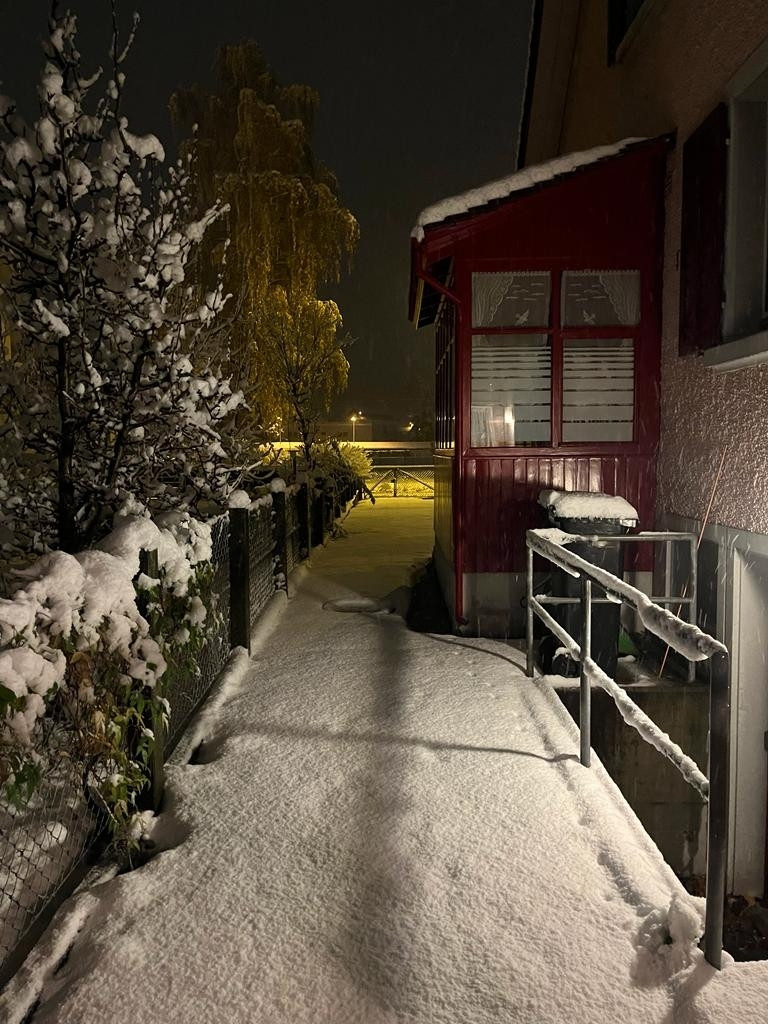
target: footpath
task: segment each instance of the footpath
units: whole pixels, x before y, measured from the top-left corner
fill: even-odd
[[[151,826],[157,854],[133,872],[98,878],[64,905],[48,934],[0,1000],[0,1020],[20,1024],[34,996],[38,1002],[28,1024],[133,1024],[151,1021],[185,1024],[615,1024],[624,1020],[655,1024],[760,1024],[768,1020],[768,964],[727,965],[719,974],[706,964],[696,946],[702,902],[688,897],[599,763],[587,770],[578,763],[578,732],[547,682],[524,677],[522,652],[499,642],[411,632],[402,618],[412,568],[429,558],[432,503],[413,499],[382,500],[355,508],[344,524],[346,535],[328,543],[292,581],[291,595],[261,627],[251,659],[237,654],[222,686],[169,764],[167,805]]]

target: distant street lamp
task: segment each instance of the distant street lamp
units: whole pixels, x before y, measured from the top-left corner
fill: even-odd
[[[355,441],[355,436],[356,424],[358,420],[364,418],[362,412],[358,411],[357,413],[353,413],[350,419],[352,423],[352,438],[353,444]]]

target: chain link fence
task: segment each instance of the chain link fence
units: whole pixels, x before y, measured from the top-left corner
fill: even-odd
[[[275,591],[275,540],[273,524],[273,515],[271,506],[261,506],[249,514],[249,544],[248,560],[249,568],[250,624],[252,630],[256,622]]]
[[[17,809],[4,798],[0,797],[0,985],[6,980],[19,965],[56,906],[68,895],[83,876],[88,866],[88,856],[94,841],[103,831],[106,824],[106,814],[93,809],[86,799],[82,775],[70,761],[62,760],[48,770],[25,806]]]
[[[175,672],[166,684],[165,695],[170,705],[170,714],[165,747],[165,757],[170,756],[194,713],[208,694],[216,678],[229,657],[230,573],[230,533],[228,516],[224,515],[213,522],[211,530],[212,548],[209,578],[204,596],[204,602],[208,609],[207,638],[192,667]]]
[[[430,466],[409,466],[376,466],[366,480],[367,487],[375,496],[410,497],[419,497],[426,498],[434,496],[434,468]]]
[[[302,509],[306,506],[302,504],[302,493],[293,490],[288,492],[285,505],[286,527],[286,561],[288,574],[299,564],[302,556],[302,526],[301,519]]]
[[[48,766],[33,795],[20,810],[11,804],[0,789],[0,989],[16,971],[58,907],[84,876],[102,837],[106,836],[107,816],[90,794],[77,759],[62,759]],[[309,527],[311,511],[305,486],[302,491],[289,490],[285,498],[284,549],[277,553],[274,509],[266,503],[247,513],[247,552],[239,542],[231,514],[219,517],[212,524],[212,551],[209,574],[203,585],[203,596],[208,612],[209,637],[195,658],[195,665],[175,671],[165,682],[165,693],[171,708],[163,755],[169,757],[199,706],[208,694],[230,655],[234,606],[245,590],[250,608],[246,624],[252,629],[276,589],[276,566],[281,559],[290,574],[310,548]],[[322,534],[327,533],[330,525],[322,514]],[[326,511],[321,497],[314,498],[319,510]]]

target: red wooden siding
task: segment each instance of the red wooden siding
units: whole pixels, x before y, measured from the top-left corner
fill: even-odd
[[[435,502],[434,515],[435,542],[442,552],[445,558],[451,560],[454,554],[453,539],[453,516],[452,503],[454,460],[450,455],[435,454],[434,463]]]
[[[525,530],[545,524],[544,511],[538,505],[539,492],[546,488],[568,490],[599,491],[623,496],[638,509],[641,529],[653,528],[655,501],[655,457],[647,455],[577,456],[548,456],[482,457],[464,459],[464,572],[523,572],[525,568]],[[651,568],[650,564],[642,563],[637,568]]]
[[[550,183],[427,228],[423,240],[414,248],[414,267],[427,271],[450,258],[454,276],[452,293],[456,301],[456,459],[452,481],[446,464],[436,506],[437,541],[445,552],[451,523],[448,483],[452,484],[456,619],[461,622],[465,614],[462,585],[464,573],[520,573],[525,571],[525,531],[544,522],[537,500],[542,488],[595,491],[622,495],[637,508],[643,530],[654,526],[656,477],[655,461],[659,437],[660,334],[665,172],[669,139],[657,139],[631,147],[618,157],[600,161]],[[471,429],[473,335],[547,334],[551,355],[551,443],[504,447],[473,447]],[[563,346],[575,338],[633,339],[634,411],[631,441],[563,441]],[[560,286],[563,272],[638,271],[640,276],[640,322],[602,326],[593,320],[575,327],[559,314]],[[472,316],[472,274],[478,272],[539,272],[549,272],[552,289],[548,323],[474,326]],[[649,568],[650,549],[646,546],[636,568]]]

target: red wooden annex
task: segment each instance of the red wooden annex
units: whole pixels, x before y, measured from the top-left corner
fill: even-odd
[[[665,162],[669,139],[635,140],[558,158],[429,207],[421,215],[412,236],[410,316],[416,326],[436,325],[435,522],[435,562],[456,628],[488,635],[523,635],[524,530],[542,524],[537,498],[542,488],[602,492],[624,496],[638,509],[641,529],[653,526],[659,429],[660,334]]]

